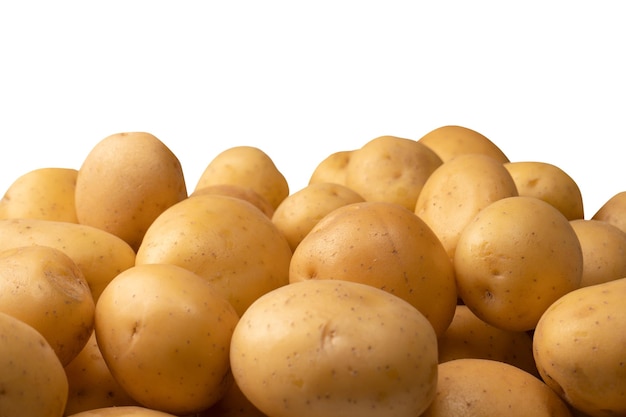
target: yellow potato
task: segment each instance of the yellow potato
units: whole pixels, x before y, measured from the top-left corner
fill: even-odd
[[[234,377],[244,395],[260,410],[271,417],[344,416],[419,416],[433,398],[436,387],[437,371],[437,341],[432,326],[419,311],[403,300],[387,292],[368,285],[339,280],[313,280],[294,283],[277,289],[261,297],[244,313],[234,331],[231,344],[231,364]]]
[[[387,291],[407,301],[421,312],[432,324],[439,337],[449,325],[454,314],[457,298],[453,266],[442,245],[430,228],[414,213],[397,204],[380,202],[363,202],[349,204],[334,210],[320,220],[293,252],[288,279],[293,283],[306,280],[344,280],[364,283]]]
[[[27,246],[0,251],[0,311],[14,316],[33,327],[44,336],[59,358],[63,365],[67,364],[83,349],[93,330],[95,304],[89,288],[82,272],[71,258],[59,249],[45,246]]]
[[[614,195],[601,206],[591,219],[595,220],[602,220],[612,224],[626,232],[626,191],[622,191]]]
[[[240,314],[260,295],[270,290],[288,283],[288,271],[292,253],[287,240],[267,216],[248,203],[236,198],[220,195],[199,195],[187,199],[171,207],[155,220],[148,230],[136,256],[136,265],[162,263],[178,265],[194,272],[208,280],[220,293],[226,297]]]
[[[322,183],[334,183],[344,185],[346,184],[347,167],[350,161],[352,150],[336,151],[329,155],[321,161],[319,163],[315,168],[309,179],[309,184]]]
[[[363,197],[348,187],[335,183],[313,183],[285,198],[275,211],[272,221],[285,236],[290,246],[293,251],[319,220],[336,208],[352,203],[364,201]]]
[[[435,233],[441,241],[449,256],[453,259],[456,246],[460,233],[482,208],[499,199],[518,195],[515,183],[508,172],[499,161],[483,154],[462,154],[448,160],[435,170],[426,181],[418,198],[415,207],[415,212]]]
[[[121,273],[105,288],[96,306],[95,325],[96,339],[104,360],[115,379],[132,398],[144,406],[178,415],[195,413],[210,407],[225,395],[231,381],[229,359],[230,342],[238,317],[232,305],[203,278],[190,271],[175,265],[156,264],[135,266]]]
[[[533,197],[515,196],[498,200],[483,208],[461,233],[456,248],[454,260],[459,296],[463,301],[479,318],[498,328],[515,331],[532,330],[545,310],[561,296],[579,287],[582,277],[583,263],[582,250],[576,234],[570,223],[560,211],[545,201]]]
[[[419,417],[502,417],[568,417],[572,416],[565,402],[543,382],[531,374],[507,363],[493,360],[473,358],[453,360],[440,364],[438,370],[437,393],[429,408]]]
[[[189,417],[266,417],[243,393],[237,384],[238,383],[232,383],[229,389],[224,396],[214,405],[206,410]]]
[[[535,197],[543,200],[551,204],[562,212],[568,220],[580,219],[584,218],[584,211],[582,194],[577,184],[572,177],[560,168],[552,164],[538,161],[520,161],[505,163],[504,166],[509,172],[515,182],[519,195]]]
[[[247,187],[255,191],[269,202],[274,209],[289,195],[289,187],[286,179],[276,166],[271,158],[261,149],[251,146],[237,146],[224,150],[211,160],[201,175],[196,185],[195,190],[211,185],[232,184]]]
[[[0,250],[24,246],[35,245],[49,246],[63,251],[76,263],[83,273],[91,291],[95,302],[104,288],[117,274],[134,265],[135,261],[135,252],[123,239],[97,228],[85,225],[63,222],[34,219],[6,219],[0,221]]]
[[[414,210],[416,201],[425,181],[442,162],[440,158],[429,148],[413,140],[392,136],[382,136],[371,140],[358,149],[352,152],[349,163],[346,168],[346,186],[352,189],[362,196],[366,201],[395,203],[401,205],[410,210]]]
[[[34,328],[13,316],[0,312],[0,416],[7,417],[63,417],[68,391],[68,382],[60,360],[45,338]]]
[[[208,194],[217,194],[239,198],[254,205],[270,218],[272,218],[275,210],[269,202],[255,191],[253,189],[239,185],[231,184],[217,184],[216,185],[206,186],[196,190],[189,196],[194,196]]]
[[[99,228],[121,238],[136,250],[140,243],[147,228],[160,213],[170,206],[187,197],[186,185],[180,161],[163,142],[151,134],[143,132],[125,132],[111,135],[103,139],[94,146],[83,161],[77,175],[75,196],[76,212],[79,223]]]
[[[175,415],[139,406],[111,406],[95,409],[87,410],[66,416],[68,417],[177,417]]]
[[[433,150],[444,162],[459,155],[471,153],[477,153],[492,157],[502,163],[509,162],[508,158],[502,150],[493,142],[481,133],[463,126],[451,125],[446,125],[435,129],[423,136],[417,141]]]
[[[626,335],[626,310],[623,305],[626,295],[626,277],[604,283],[580,288],[565,295],[552,304],[543,315],[536,327],[534,335],[534,354],[538,369],[545,382],[566,401],[576,409],[592,417],[626,416],[626,372],[625,357]]]
[[[0,218],[29,218],[77,223],[75,204],[75,192],[76,180],[78,171],[76,169],[51,167],[32,170],[17,178],[9,187],[0,201]]]

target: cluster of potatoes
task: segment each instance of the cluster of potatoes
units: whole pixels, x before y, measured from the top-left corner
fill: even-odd
[[[211,160],[190,194],[180,161],[162,141],[147,132],[114,133],[95,145],[78,168],[40,168],[15,179],[0,204],[0,416],[77,417],[153,417],[462,416],[626,416],[626,217],[626,192],[617,193],[593,216],[585,218],[581,193],[574,180],[556,165],[536,161],[512,161],[489,138],[464,126],[441,126],[417,140],[381,135],[355,150],[339,150],[318,163],[306,187],[293,193],[270,157],[257,147],[239,146],[226,149]]]

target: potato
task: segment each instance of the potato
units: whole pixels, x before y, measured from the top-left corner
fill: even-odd
[[[334,183],[313,183],[285,198],[275,211],[272,221],[285,236],[290,246],[293,251],[319,220],[336,208],[352,203],[364,201],[363,197],[348,187]]]
[[[223,151],[213,158],[202,173],[196,185],[195,190],[211,185],[232,184],[250,188],[267,200],[271,205],[275,209],[289,193],[289,188],[287,180],[267,154],[259,148],[251,146],[234,146]]]
[[[143,406],[178,415],[183,415],[201,411],[211,406],[224,396],[231,382],[229,359],[230,342],[238,317],[233,307],[207,280],[179,266],[166,264],[139,265],[122,272],[105,288],[96,306],[95,323],[96,339],[105,362],[114,378],[131,397]]]
[[[59,417],[63,416],[68,390],[68,382],[62,365],[57,355],[48,342],[36,329],[15,317],[0,311],[0,416],[13,417]]]
[[[348,166],[352,154],[352,150],[344,150],[332,153],[325,158],[316,166],[309,179],[308,185],[322,182],[325,183],[334,183],[342,185],[346,185],[347,166]]]
[[[214,405],[206,410],[189,417],[266,417],[243,393],[237,384],[238,383],[232,383],[229,389],[223,397]]]
[[[49,168],[41,168],[30,171],[17,178],[9,187],[0,201],[0,218],[29,218],[78,223],[75,206],[75,189],[78,170],[70,168],[63,168],[51,167]]]
[[[558,209],[541,199],[525,196],[515,196],[498,200],[483,208],[463,230],[457,244],[454,260],[458,291],[461,299],[479,318],[498,328],[514,331],[532,330],[545,310],[561,296],[579,287],[582,278],[583,262],[581,245],[570,223]]]
[[[349,163],[346,168],[346,181],[345,185],[354,190],[367,201],[396,203],[410,210],[414,210],[416,201],[425,181],[442,162],[440,158],[429,148],[419,143],[414,140],[392,136],[382,136],[371,140],[358,149],[352,152]]]
[[[206,186],[196,190],[189,196],[194,196],[208,194],[216,194],[229,196],[239,198],[252,204],[255,206],[271,219],[274,213],[274,208],[266,199],[250,188],[239,185],[231,184],[217,184],[216,185]]]
[[[135,252],[124,240],[100,229],[85,225],[64,222],[34,219],[0,219],[0,250],[32,245],[49,246],[61,250],[71,258],[81,270],[96,302],[103,288],[120,272],[134,265],[135,261]]]
[[[0,311],[14,316],[33,327],[45,337],[63,365],[67,364],[82,350],[93,330],[95,304],[84,275],[72,259],[59,249],[45,246],[28,246],[0,251]]]
[[[510,173],[516,185],[519,195],[535,197],[543,200],[551,204],[562,212],[568,220],[580,219],[584,218],[584,211],[582,194],[577,184],[572,177],[560,168],[550,163],[535,161],[518,161],[514,162],[505,163],[504,166]]]
[[[533,340],[535,360],[540,374],[546,383],[566,401],[576,409],[592,417],[626,416],[626,370],[625,361],[626,331],[626,310],[623,303],[626,296],[626,277],[608,282],[580,288],[561,297],[550,306],[542,316],[536,327]]]
[[[258,297],[268,291],[288,283],[289,268],[292,252],[286,239],[268,217],[248,203],[236,198],[220,195],[200,195],[187,199],[171,207],[155,220],[148,230],[136,256],[136,265],[162,263],[178,265],[194,272],[206,279],[234,306],[239,315]]]
[[[177,417],[175,415],[139,406],[111,406],[95,409],[87,410],[73,414],[67,417]]]
[[[614,195],[605,202],[592,217],[593,220],[603,220],[616,226],[625,232],[626,232],[626,191],[622,191]]]
[[[453,259],[456,246],[460,233],[482,208],[499,199],[518,195],[515,183],[508,172],[499,161],[483,154],[462,154],[448,160],[435,170],[426,181],[418,198],[415,207],[415,212],[435,233],[441,241],[449,256]]]
[[[509,162],[509,158],[505,154],[495,143],[479,132],[463,126],[451,125],[446,125],[437,128],[427,133],[418,140],[418,142],[432,149],[444,162],[459,155],[471,153],[477,153],[492,157],[502,163]]]
[[[570,417],[571,413],[566,405],[557,394],[538,378],[510,364],[493,360],[473,358],[451,360],[439,365],[438,372],[437,393],[429,408],[419,417],[477,417],[481,416],[538,417]]]
[[[362,202],[349,204],[334,210],[320,220],[293,252],[288,277],[291,283],[307,280],[344,280],[364,283],[387,291],[407,301],[421,312],[432,324],[439,337],[449,325],[454,314],[457,298],[453,266],[441,243],[429,227],[411,211],[397,204],[381,202]]]
[[[121,238],[136,250],[140,243],[147,228],[160,213],[170,206],[187,197],[186,185],[180,161],[166,145],[152,134],[143,132],[124,132],[107,136],[95,145],[84,159],[78,171],[75,195],[76,212],[79,223],[99,228]]]
[[[234,378],[243,393],[260,410],[271,417],[344,416],[419,416],[431,401],[435,392],[437,375],[437,345],[436,336],[429,322],[419,311],[402,299],[380,289],[360,283],[338,280],[311,280],[291,284],[272,291],[259,298],[243,315],[235,328],[231,343],[231,364]]]

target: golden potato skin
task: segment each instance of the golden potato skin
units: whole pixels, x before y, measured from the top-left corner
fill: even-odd
[[[405,301],[385,291],[360,283],[338,280],[311,280],[291,284],[277,289],[261,297],[244,313],[235,329],[231,344],[231,363],[233,375],[241,390],[259,410],[272,417],[307,416],[386,416],[419,416],[434,397],[437,365],[436,336],[431,325],[421,313]]]
[[[626,416],[626,367],[623,362],[626,343],[626,311],[623,306],[626,295],[626,277],[604,283],[580,288],[565,295],[552,304],[543,315],[536,327],[533,340],[535,358],[539,372],[545,382],[567,402],[575,408],[592,417]]]
[[[461,233],[455,253],[454,261],[459,297],[480,318],[490,324],[503,329],[515,331],[531,331],[545,310],[561,296],[579,287],[582,276],[583,264],[582,250],[577,236],[570,223],[560,211],[548,203],[538,198],[523,196],[515,196],[498,200],[483,208]]]
[[[190,197],[207,194],[216,194],[239,198],[252,204],[255,206],[271,219],[274,213],[274,208],[266,199],[250,188],[239,185],[231,184],[217,184],[200,188],[191,193]]]
[[[309,179],[308,184],[323,183],[334,183],[344,185],[346,185],[347,166],[348,166],[353,150],[344,150],[332,153],[322,160],[318,164],[314,169]]]
[[[68,391],[68,382],[62,365],[57,355],[44,337],[34,328],[15,317],[0,311],[0,416],[15,417],[63,417]]]
[[[616,226],[625,232],[626,232],[626,191],[622,191],[614,195],[605,202],[592,217],[593,220],[603,220]]]
[[[75,195],[76,212],[79,223],[99,228],[119,237],[128,243],[133,249],[137,249],[147,228],[160,213],[170,206],[187,197],[187,191],[184,175],[180,162],[174,153],[160,140],[152,134],[144,132],[122,132],[105,137],[93,147],[83,161],[78,171]]]
[[[66,417],[179,417],[175,415],[140,406],[111,406],[109,407],[104,407],[96,409],[87,410],[69,415]]]

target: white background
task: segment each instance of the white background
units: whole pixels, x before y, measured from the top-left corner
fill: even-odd
[[[430,2],[388,1],[126,1],[1,1],[0,14],[0,190],[4,190],[19,176],[32,169],[55,166],[78,168],[90,149],[105,136],[123,131],[148,131],[164,141],[180,159],[190,190],[212,158],[229,146],[250,145],[259,147],[270,156],[289,181],[292,192],[305,186],[315,166],[331,152],[357,148],[373,138],[386,134],[416,139],[439,126],[456,123],[479,131],[496,143],[512,161],[534,160],[552,163],[566,171],[578,184],[584,197],[586,217],[591,216],[611,196],[626,189],[623,148],[626,110],[626,27],[621,1],[434,1]]]

